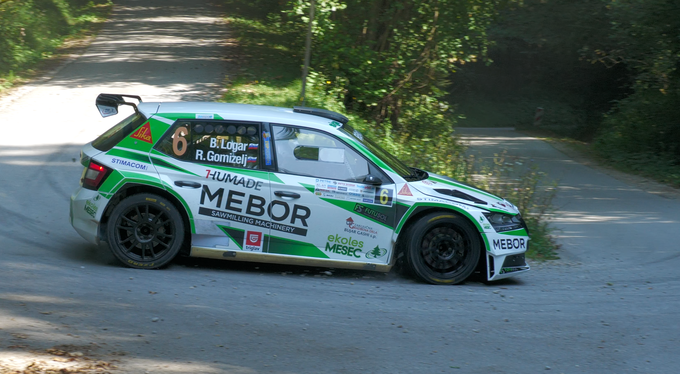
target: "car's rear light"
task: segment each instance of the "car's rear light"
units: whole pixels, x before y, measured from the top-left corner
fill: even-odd
[[[81,179],[81,183],[83,187],[89,189],[94,190],[98,190],[101,185],[105,180],[110,173],[111,169],[104,166],[98,164],[93,161],[90,161],[88,166],[84,170]]]

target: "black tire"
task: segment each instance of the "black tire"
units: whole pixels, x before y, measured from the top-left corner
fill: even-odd
[[[443,212],[435,212],[421,218],[406,230],[403,243],[407,266],[416,277],[431,284],[456,284],[462,282],[472,274],[476,267],[481,253],[481,244],[479,235],[472,224],[465,218],[453,213]]]
[[[166,199],[154,194],[142,193],[125,198],[114,208],[108,222],[107,229],[107,234],[109,246],[114,255],[124,264],[130,267],[152,269],[159,268],[169,263],[178,253],[183,243],[184,235],[184,225],[181,216],[173,204]]]

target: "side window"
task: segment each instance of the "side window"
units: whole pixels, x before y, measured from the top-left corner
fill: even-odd
[[[248,123],[237,123],[210,121],[177,121],[158,143],[155,149],[169,156],[184,161],[223,166],[255,169],[259,169],[260,157],[259,145],[260,141],[260,124]]]
[[[369,163],[362,157],[338,139],[330,135],[318,131],[275,125],[273,129],[273,133],[276,157],[279,171],[285,173],[357,182],[362,182],[369,173]]]

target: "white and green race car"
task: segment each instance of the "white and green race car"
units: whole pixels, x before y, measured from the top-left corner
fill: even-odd
[[[84,167],[80,186],[71,197],[70,220],[76,231],[91,243],[107,242],[114,255],[125,265],[136,268],[158,268],[168,264],[179,253],[205,258],[381,271],[388,272],[400,258],[418,279],[435,284],[455,284],[463,281],[477,270],[488,280],[501,279],[529,270],[525,257],[529,239],[527,229],[516,207],[502,198],[439,175],[408,167],[350,126],[343,114],[307,107],[284,108],[224,103],[184,102],[144,102],[136,95],[100,94],[95,102],[103,117],[117,114],[119,105],[131,105],[135,112],[82,148],[81,162]]]

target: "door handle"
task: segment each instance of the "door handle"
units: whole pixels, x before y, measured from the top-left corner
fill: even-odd
[[[179,187],[199,188],[202,186],[200,183],[189,181],[175,181],[174,184]]]
[[[296,199],[300,198],[300,194],[292,192],[284,191],[275,191],[274,194],[279,197],[284,198],[289,198]]]

